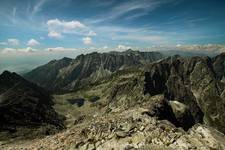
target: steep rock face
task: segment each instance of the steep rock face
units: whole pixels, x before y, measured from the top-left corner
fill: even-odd
[[[184,104],[190,112],[191,118],[194,118],[193,122],[188,126],[190,127],[196,123],[203,121],[206,124],[212,126],[225,133],[224,119],[225,111],[224,107],[225,101],[223,94],[222,94],[225,88],[224,84],[220,81],[222,74],[223,70],[223,65],[221,57],[223,57],[223,53],[215,58],[211,59],[207,57],[203,57],[183,58],[178,56],[170,57],[161,61],[150,66],[148,71],[145,74],[145,86],[144,90],[145,94],[148,93],[151,95],[155,95],[163,92],[166,99],[170,103],[176,100],[180,103]],[[183,122],[180,122],[181,127]]]
[[[110,75],[112,73],[118,70],[126,68],[140,65],[157,60],[163,58],[162,54],[155,52],[142,52],[136,51],[128,50],[124,52],[119,52],[99,53],[95,52],[90,54],[84,55],[79,55],[76,59],[72,60],[70,59],[66,61],[62,60],[51,62],[43,66],[39,67],[28,73],[24,77],[29,80],[50,90],[55,90],[53,91],[62,90],[71,90],[78,87],[82,85],[83,86],[87,84],[94,83],[99,80]]]
[[[8,128],[32,126],[38,126],[44,124],[48,124],[60,127],[63,127],[62,122],[60,118],[57,114],[52,107],[53,103],[49,94],[43,89],[39,87],[34,84],[27,81],[15,73],[11,73],[5,70],[0,76],[0,123],[1,121],[0,129],[3,130]]]
[[[221,80],[225,78],[225,53],[223,53],[213,58],[213,67],[216,74],[217,78]]]

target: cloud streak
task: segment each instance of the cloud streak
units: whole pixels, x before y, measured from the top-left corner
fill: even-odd
[[[39,0],[34,6],[32,11],[31,14],[33,15],[41,11],[42,10],[42,6],[48,1],[46,0]]]
[[[130,1],[124,2],[121,4],[115,6],[107,13],[106,13],[103,15],[98,16],[88,21],[91,23],[95,23],[94,24],[116,19],[123,16],[132,11],[138,10],[139,12],[134,15],[133,18],[139,17],[143,15],[147,14],[147,13],[152,11],[164,4],[170,3],[171,2],[175,0],[140,0],[138,1],[132,0]],[[128,17],[128,19],[132,19],[132,17]]]

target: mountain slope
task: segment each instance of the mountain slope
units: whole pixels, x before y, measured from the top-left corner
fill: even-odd
[[[53,91],[62,90],[72,90],[79,87],[90,83],[94,83],[99,80],[110,75],[112,73],[118,70],[135,66],[137,66],[163,58],[162,54],[155,52],[142,52],[136,51],[128,50],[124,52],[119,52],[99,53],[95,52],[90,54],[84,55],[79,55],[76,59],[72,59],[64,58],[60,60],[56,61],[52,61],[45,65],[39,67],[24,75],[25,78],[41,86]]]
[[[51,106],[54,104],[52,100],[50,95],[43,89],[39,87],[34,84],[27,81],[20,76],[15,73],[11,73],[5,70],[0,76],[0,120],[1,124],[0,126],[0,130],[7,130],[11,128],[35,126],[40,126],[46,124],[48,124],[59,127],[62,127],[62,121],[58,115]]]

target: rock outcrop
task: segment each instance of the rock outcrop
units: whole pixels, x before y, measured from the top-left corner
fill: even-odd
[[[178,56],[170,57],[159,62],[152,64],[148,69],[145,74],[145,86],[144,93],[147,94],[148,93],[153,96],[158,94],[163,93],[166,99],[168,104],[170,104],[178,121],[180,126],[189,125],[185,128],[189,128],[195,124],[203,122],[208,125],[214,127],[224,133],[225,133],[225,119],[225,111],[224,107],[225,102],[225,98],[223,95],[225,87],[224,83],[221,81],[224,76],[224,54],[221,54],[212,59],[208,57],[203,57],[183,58]],[[178,107],[182,107],[183,111],[182,115],[177,111],[182,108],[177,108]],[[180,106],[175,105],[177,102]],[[190,122],[188,124],[184,122]]]
[[[222,80],[223,80],[224,84],[225,82],[225,53],[223,53],[213,58],[213,68],[216,74],[217,79]]]

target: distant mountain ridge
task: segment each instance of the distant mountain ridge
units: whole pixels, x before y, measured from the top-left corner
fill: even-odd
[[[38,67],[23,76],[30,81],[35,83],[49,90],[55,91],[62,90],[72,90],[78,87],[82,84],[83,85],[95,82],[105,77],[118,70],[141,65],[158,60],[163,58],[162,54],[158,52],[146,52],[134,51],[130,49],[123,52],[117,52],[101,53],[95,52],[88,54],[84,55],[84,54],[78,56],[74,59],[66,58],[59,60],[55,60],[51,61],[45,65]]]

